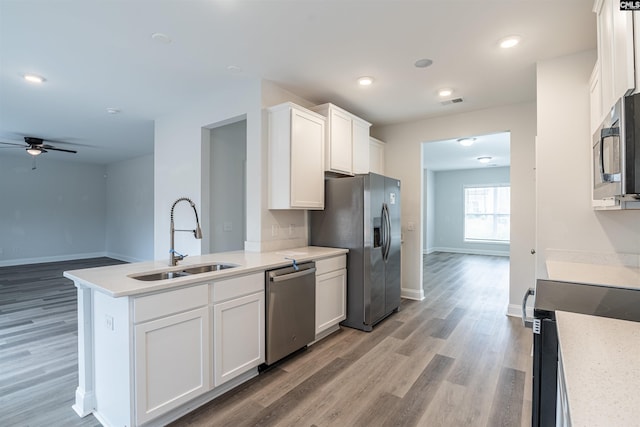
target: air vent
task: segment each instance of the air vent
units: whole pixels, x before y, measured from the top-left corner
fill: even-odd
[[[443,105],[447,105],[460,103],[464,102],[462,98],[454,98],[449,100],[443,101],[440,103]]]

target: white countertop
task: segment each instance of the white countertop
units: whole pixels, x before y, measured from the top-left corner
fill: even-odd
[[[552,280],[588,284],[620,287],[634,289],[640,289],[640,268],[633,266],[578,262],[547,260],[546,263],[548,278]]]
[[[310,246],[270,252],[251,252],[243,251],[227,252],[197,256],[190,256],[179,262],[178,266],[170,267],[167,260],[124,264],[111,266],[65,271],[64,276],[83,286],[89,287],[113,297],[120,297],[141,294],[184,286],[209,280],[213,280],[281,267],[292,264],[292,259],[299,263],[331,257],[347,253],[348,249],[316,247]],[[143,281],[135,279],[128,276],[164,271],[179,271],[185,268],[213,263],[214,262],[237,265],[237,267],[211,272],[170,279],[154,281]]]
[[[578,427],[640,426],[640,323],[567,312],[557,311],[556,316],[559,341],[566,386],[569,409],[572,425]]]

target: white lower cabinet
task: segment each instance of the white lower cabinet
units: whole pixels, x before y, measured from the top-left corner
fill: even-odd
[[[226,301],[222,303],[214,304],[213,308],[214,342],[214,383],[216,387],[244,373],[248,370],[261,364],[264,360],[264,321],[265,315],[264,311],[265,301],[264,291]]]
[[[209,366],[210,356],[209,343],[210,327],[209,311],[207,306],[135,325],[135,375],[136,417],[137,424],[141,424],[171,410],[209,390]]]
[[[252,274],[214,282],[211,286],[211,297],[213,317],[213,385],[217,387],[259,365],[265,361],[265,304],[264,285],[265,279],[264,272]]]
[[[322,338],[323,334],[329,332],[333,329],[337,329],[339,323],[346,318],[346,282],[347,278],[346,263],[346,255],[316,261],[316,339]]]

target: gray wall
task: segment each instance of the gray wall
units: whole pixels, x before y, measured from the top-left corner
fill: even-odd
[[[210,253],[244,249],[246,222],[245,196],[246,142],[247,137],[246,120],[242,120],[238,122],[211,129],[210,134],[210,176],[209,189],[210,193],[208,217],[209,229],[202,232],[209,236],[209,249]]]
[[[427,249],[431,251],[438,251],[509,256],[510,244],[464,242],[464,197],[463,190],[465,185],[481,185],[504,184],[510,182],[510,167],[496,167],[490,168],[450,171],[438,171],[434,173],[434,220],[433,228],[434,232],[433,247]]]
[[[37,169],[31,170],[32,162],[30,156],[0,156],[0,266],[83,258],[103,255],[105,248],[106,182],[105,177],[106,167],[102,165],[88,164],[58,160],[45,154],[37,159]]]
[[[423,227],[424,235],[423,239],[424,245],[424,253],[433,253],[435,232],[435,205],[434,201],[435,191],[435,175],[434,171],[424,169],[424,178],[423,189],[424,193],[423,200],[425,205],[423,209],[424,216],[423,221]]]
[[[37,169],[31,170],[32,158],[25,156],[0,156],[0,266],[16,265],[104,256],[108,256],[129,261],[153,259],[153,155],[145,156],[109,165],[81,163],[56,159],[45,154],[37,159]]]
[[[106,243],[105,248],[108,256],[132,262],[153,259],[154,252],[153,241],[154,220],[153,203],[154,192],[153,183],[153,155],[147,155],[108,165],[106,169],[107,177],[106,206]]]

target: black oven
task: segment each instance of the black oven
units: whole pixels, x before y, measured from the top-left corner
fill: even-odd
[[[635,321],[640,321],[640,289],[613,287],[538,279],[535,290],[528,290],[523,301],[523,312],[527,297],[535,294],[534,313],[533,320],[528,322],[523,315],[524,324],[533,328],[533,366],[532,427],[555,427],[556,415],[558,358],[558,342],[555,311],[565,311]]]

